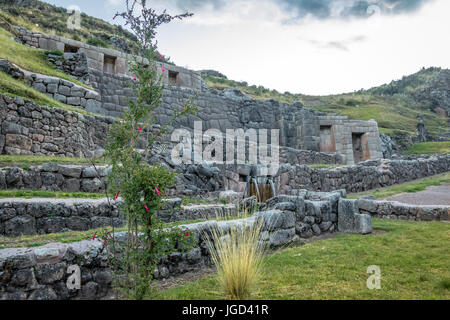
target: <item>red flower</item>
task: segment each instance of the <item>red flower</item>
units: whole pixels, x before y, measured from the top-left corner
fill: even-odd
[[[92,240],[95,240],[97,233],[98,232],[95,232],[93,237]]]
[[[149,207],[148,209],[147,205],[144,205],[144,207],[147,213],[149,211]]]
[[[185,236],[189,237],[191,235],[189,233],[185,233]]]
[[[133,81],[137,81],[137,77],[138,76],[134,75]]]
[[[142,128],[138,126],[137,125],[137,129],[140,131],[142,131]]]
[[[166,71],[162,65],[161,68],[162,72],[165,72]]]
[[[167,193],[165,191],[164,193],[165,197],[167,197]]]
[[[118,191],[114,198],[115,198],[116,201],[119,196],[120,192]]]
[[[155,190],[158,195],[162,194],[161,193],[158,189],[159,188],[155,187]]]

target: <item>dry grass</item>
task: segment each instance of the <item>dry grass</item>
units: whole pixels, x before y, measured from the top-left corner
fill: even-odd
[[[218,273],[218,279],[224,294],[228,299],[237,300],[244,300],[249,298],[253,287],[261,275],[261,265],[265,251],[265,245],[259,241],[261,232],[262,219],[249,218],[242,220],[242,224],[237,223],[226,229],[220,227],[220,224],[209,231],[212,233],[205,233],[206,243]]]

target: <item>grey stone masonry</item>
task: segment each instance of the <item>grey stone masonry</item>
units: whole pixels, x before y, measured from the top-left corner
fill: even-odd
[[[273,178],[276,189],[276,194],[297,194],[299,189],[306,189],[312,191],[329,191],[337,189],[344,189],[348,192],[360,192],[405,182],[450,171],[450,155],[439,155],[409,160],[384,160],[364,162],[357,165],[331,168],[315,169],[305,165],[298,165],[294,166],[287,164],[281,165],[279,171]],[[99,176],[93,167],[77,165],[73,166],[51,163],[38,166],[30,166],[27,170],[17,167],[7,167],[0,171],[0,190],[15,189],[79,192],[103,192],[104,183],[108,170],[105,166],[98,166]],[[169,192],[169,196],[201,196],[226,190],[241,192],[245,190],[246,182],[241,180],[239,176],[248,176],[252,166],[233,166],[220,168],[203,165],[191,165],[186,167],[168,166],[180,173],[173,188]],[[166,165],[163,161],[159,162]]]
[[[367,234],[372,232],[371,216],[367,214],[360,214],[358,208],[357,200],[341,199],[340,198],[338,210],[339,211],[338,218],[338,231],[346,233],[356,233]]]
[[[108,243],[96,239],[67,244],[56,243],[34,248],[0,249],[0,299],[9,300],[19,300],[98,299],[104,297],[110,292],[113,275],[110,267],[111,247]],[[183,229],[194,242],[195,246],[192,250],[185,252],[174,248],[168,259],[162,259],[155,270],[155,278],[162,279],[192,271],[197,271],[213,264],[206,244],[205,234],[211,234],[211,230],[228,230],[250,226],[256,223],[261,223],[260,244],[271,247],[278,247],[293,243],[300,243],[309,238],[323,234],[336,232],[341,205],[343,191],[328,193],[309,193],[305,191],[302,195],[296,196],[281,195],[269,200],[261,211],[248,218],[236,220],[220,221],[213,220],[174,227]],[[81,290],[68,290],[66,284],[68,278],[67,267],[76,263],[81,269]],[[120,243],[127,237],[126,231],[114,234],[114,239]]]
[[[93,90],[81,86],[72,82],[55,77],[33,73],[20,68],[6,60],[0,60],[0,71],[8,71],[9,74],[17,78],[18,77],[27,80],[29,86],[38,91],[59,102],[82,109],[86,109],[88,106],[101,105],[101,98],[100,94]]]
[[[274,179],[275,184],[277,187],[277,193],[288,194],[295,193],[297,189],[305,189],[319,191],[329,191],[337,189],[344,189],[351,193],[360,192],[401,183],[450,171],[450,154],[442,155],[425,155],[421,158],[408,160],[378,160],[362,162],[357,165],[336,167],[335,168],[313,169],[305,165],[301,165],[293,166],[289,164],[282,164],[277,175]]]
[[[407,204],[395,201],[377,201],[371,197],[361,197],[357,203],[360,211],[367,213],[376,218],[422,221],[450,221],[450,206],[424,205]]]
[[[101,200],[81,199],[2,199],[0,202],[0,235],[13,236],[54,233],[73,231],[80,231],[109,226],[119,227],[123,225],[123,219],[120,218],[118,203],[113,202],[109,203],[106,199]]]
[[[109,201],[105,198],[96,200],[88,199],[54,199],[40,198],[28,199],[12,198],[10,199],[0,199],[0,235],[9,236],[16,236],[90,230],[108,226],[120,227],[124,225],[126,221],[120,211],[121,198]],[[236,207],[231,204],[226,205],[220,204],[198,205],[181,206],[181,198],[168,198],[163,200],[163,206],[155,215],[164,222],[171,222],[232,216],[237,213]]]
[[[133,61],[133,56],[129,54],[113,49],[97,47],[78,41],[51,34],[44,34],[34,31],[27,30],[25,27],[15,27],[18,37],[21,42],[29,46],[46,50],[58,50],[65,53],[67,48],[74,50],[78,53],[83,54],[87,57],[87,65],[90,70],[104,72],[105,62],[108,58],[114,62],[114,67],[108,73],[124,77],[132,77],[129,71],[129,61]],[[162,79],[165,83],[185,87],[200,89],[205,85],[201,77],[200,73],[177,66],[164,63],[158,63],[157,72],[162,75]],[[146,59],[138,58],[141,61],[146,62]]]
[[[1,126],[0,139],[0,154],[11,154],[80,157],[90,157],[93,151],[101,149],[105,142],[109,127],[115,120],[111,118],[97,117],[45,106],[40,106],[34,103],[17,97],[13,99],[4,95],[0,95],[0,122]],[[57,90],[61,92],[62,87],[75,95],[75,91],[71,91],[74,87],[59,86]],[[81,101],[81,97],[72,97],[77,99]]]
[[[108,257],[103,250],[102,241],[92,241],[86,240],[69,244],[53,243],[41,247],[6,249],[0,250],[0,300],[90,300],[103,298],[111,292],[113,275],[109,265]],[[68,289],[67,282],[71,274],[69,267],[74,265],[79,266],[81,274],[81,289]]]

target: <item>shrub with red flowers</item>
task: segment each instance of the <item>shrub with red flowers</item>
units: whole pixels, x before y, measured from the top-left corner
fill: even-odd
[[[155,38],[158,27],[175,19],[181,19],[193,15],[189,13],[173,16],[166,13],[158,14],[153,9],[148,8],[145,0],[126,0],[126,12],[116,14],[115,18],[120,17],[136,36],[139,43],[136,54],[130,63],[130,70],[134,77],[130,84],[136,99],[130,100],[122,120],[113,124],[110,129],[105,150],[105,156],[112,166],[108,179],[108,193],[122,197],[121,213],[125,215],[128,227],[128,234],[124,257],[125,262],[122,268],[126,275],[126,287],[130,289],[130,298],[141,299],[148,294],[157,264],[175,248],[187,248],[190,241],[183,230],[176,228],[168,232],[154,214],[160,209],[166,191],[174,184],[175,173],[158,164],[148,164],[156,138],[165,133],[166,127],[180,117],[195,111],[194,102],[195,96],[186,103],[183,110],[175,111],[169,122],[158,131],[151,129],[157,122],[156,114],[161,105],[163,88],[162,76],[158,69],[165,70],[158,61],[157,42]]]

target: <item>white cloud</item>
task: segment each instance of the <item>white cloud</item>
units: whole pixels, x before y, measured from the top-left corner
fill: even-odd
[[[374,16],[369,19],[319,20],[308,15],[296,23],[292,22],[293,12],[284,12],[270,0],[239,0],[217,11],[211,6],[194,12],[195,16],[182,22],[175,22],[161,28],[159,42],[161,51],[170,56],[178,65],[187,66],[193,69],[215,69],[225,74],[230,78],[284,91],[311,94],[324,94],[346,92],[378,85],[417,71],[423,66],[433,66],[450,67],[449,62],[450,48],[446,33],[450,28],[450,21],[447,16],[450,8],[450,1],[438,0],[427,5],[418,12],[398,15]],[[180,13],[172,8],[172,13]]]

